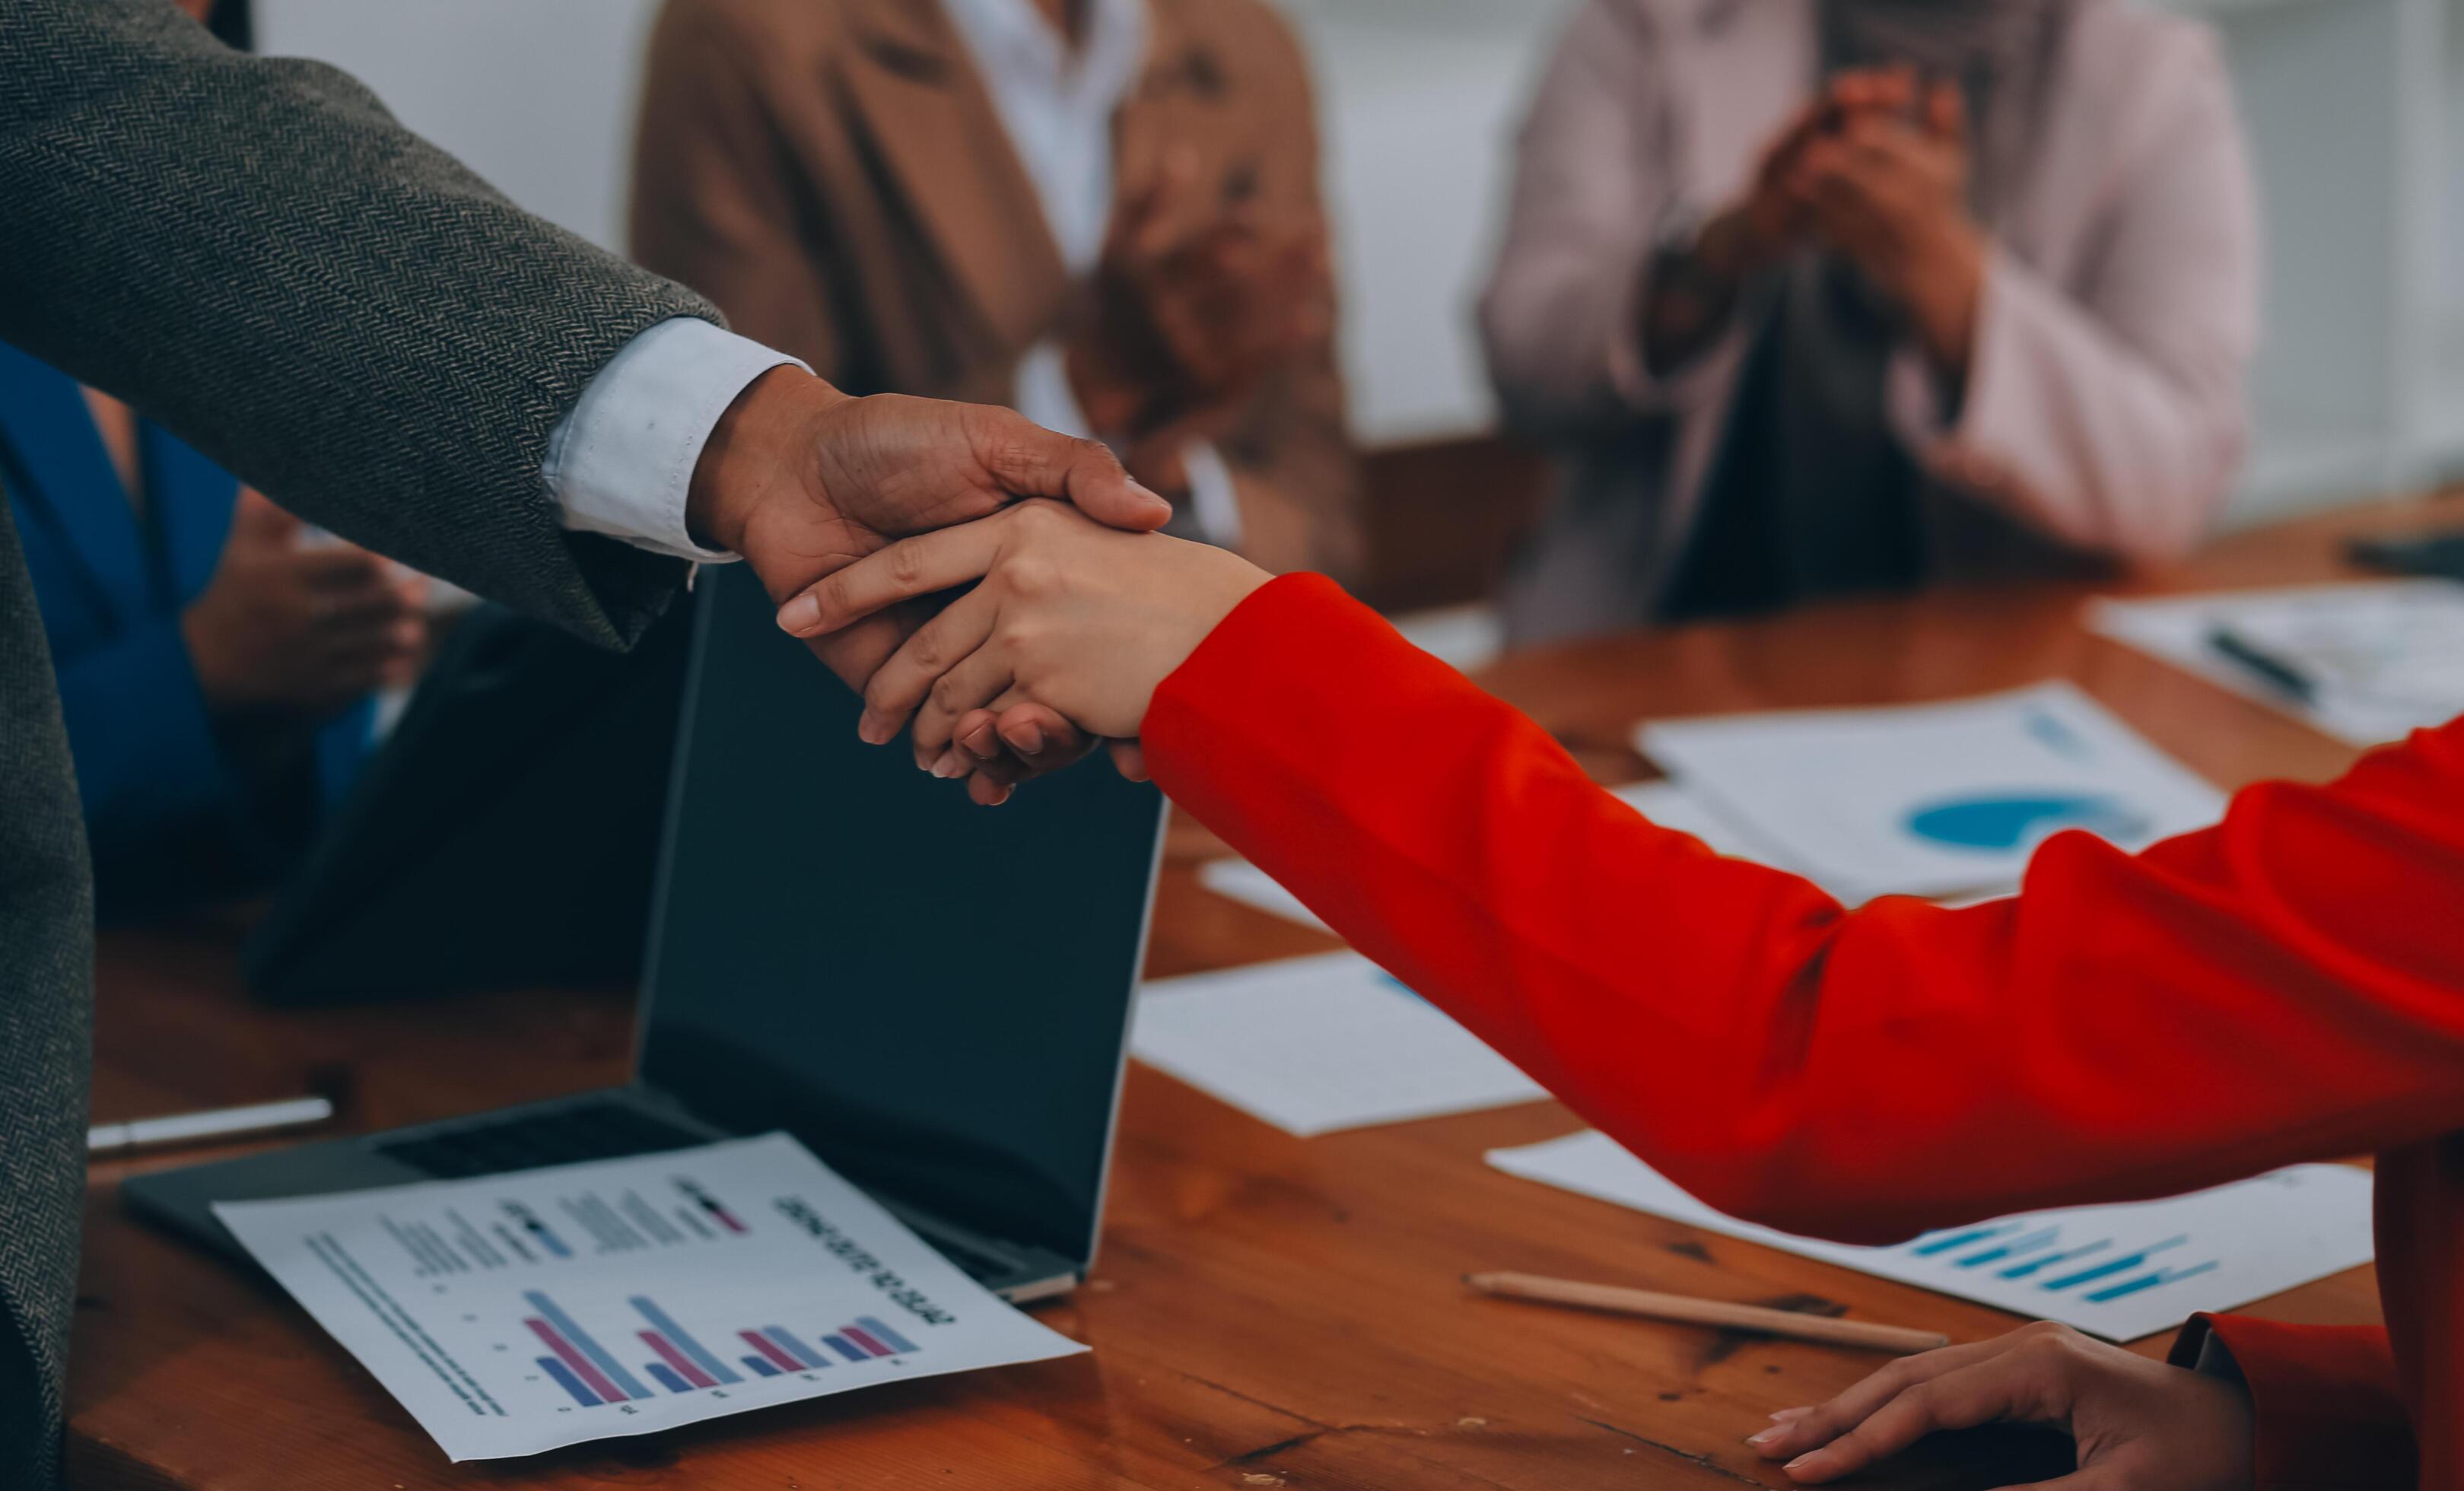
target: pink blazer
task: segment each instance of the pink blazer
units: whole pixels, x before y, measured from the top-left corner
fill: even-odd
[[[2207,26],[2118,0],[2080,0],[2056,63],[2050,127],[2013,183],[2003,183],[1968,396],[1955,420],[1945,420],[1920,353],[1903,348],[1890,372],[1891,421],[1932,481],[1925,522],[1940,575],[1960,579],[2099,560],[2139,564],[2177,557],[2200,541],[2239,470],[2246,441],[2242,381],[2257,339],[2258,234],[2249,162],[2216,40]],[[1551,513],[1508,581],[1508,629],[1524,641],[1644,623],[1693,519],[1742,370],[1749,334],[1743,325],[1669,378],[1651,375],[1639,355],[1638,299],[1645,262],[1663,232],[1740,193],[1767,143],[1817,84],[1816,0],[1591,0],[1577,15],[1545,77],[1523,133],[1510,223],[1480,312],[1491,374],[1510,424],[1562,446],[1566,473]]]

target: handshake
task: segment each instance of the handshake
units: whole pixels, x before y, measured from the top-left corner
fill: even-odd
[[[795,368],[780,367],[752,384],[715,427],[691,479],[687,519],[697,540],[742,556],[780,605],[779,623],[866,698],[859,731],[869,743],[887,744],[911,723],[917,767],[966,783],[975,801],[995,806],[1024,778],[1068,764],[1108,738],[1125,774],[1144,777],[1135,742],[1154,691],[1267,574],[1235,555],[1155,533],[1172,516],[1167,501],[1134,482],[1102,444],[1058,435],[1009,410],[893,396],[853,398]]]

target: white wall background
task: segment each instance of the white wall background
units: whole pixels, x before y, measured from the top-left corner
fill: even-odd
[[[2270,239],[2269,341],[2253,386],[2259,445],[2237,512],[2247,519],[2464,470],[2464,0],[2166,0],[2213,17],[2224,31],[2260,164]],[[1504,201],[1513,122],[1543,54],[1576,0],[1283,0],[1311,51],[1321,94],[1358,433],[1371,444],[1476,431],[1492,417],[1468,318]],[[518,201],[605,245],[620,249],[641,50],[656,0],[258,0],[260,39],[267,51],[332,59],[370,83],[409,124],[460,155]]]

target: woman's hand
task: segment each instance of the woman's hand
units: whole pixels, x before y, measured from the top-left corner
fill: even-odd
[[[1236,605],[1271,577],[1227,551],[1155,535],[1104,528],[1060,503],[1032,500],[980,520],[902,540],[831,575],[781,606],[780,625],[806,639],[844,628],[888,606],[982,581],[927,623],[871,677],[858,731],[869,743],[887,743],[913,715],[917,764],[946,776],[966,776],[967,761],[949,759],[958,725],[974,712],[1039,704],[1100,737],[1134,738],[1155,690]]]
[[[2245,1392],[2234,1382],[2153,1361],[2051,1323],[2039,1323],[1988,1342],[1941,1349],[1894,1362],[1827,1403],[1773,1415],[1781,1421],[1747,1441],[1767,1458],[1787,1460],[1786,1471],[1800,1483],[1826,1483],[1853,1474],[1935,1432],[2003,1422],[2044,1425],[2067,1431],[2077,1442],[2079,1474],[2047,1484],[2048,1491],[2247,1491],[2252,1482],[2252,1412]]]

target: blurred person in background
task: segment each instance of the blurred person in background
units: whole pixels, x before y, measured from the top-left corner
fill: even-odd
[[[2238,473],[2245,443],[2244,373],[2257,340],[2258,230],[2245,145],[2215,38],[2207,26],[2120,0],[1588,0],[1547,74],[1524,132],[1510,224],[1481,309],[1491,374],[1510,423],[1563,452],[1561,491],[1507,584],[1508,632],[1523,641],[1947,581],[2164,562],[2199,542]]]
[[[316,541],[304,525],[151,422],[17,350],[0,344],[0,481],[22,538],[64,709],[101,915],[126,917],[244,893],[268,886],[306,846],[320,818],[350,781],[369,746],[374,689],[406,682],[426,642],[423,581],[353,545]],[[232,45],[246,45],[250,19],[242,0],[182,0],[182,7]]]
[[[651,40],[632,205],[632,249],[642,264],[709,295],[739,331],[801,358],[849,393],[903,392],[1013,406],[1045,426],[1111,444],[1137,478],[1175,502],[1175,532],[1237,549],[1268,569],[1350,570],[1355,559],[1354,476],[1332,343],[1332,302],[1309,82],[1293,34],[1262,0],[669,0]]]

